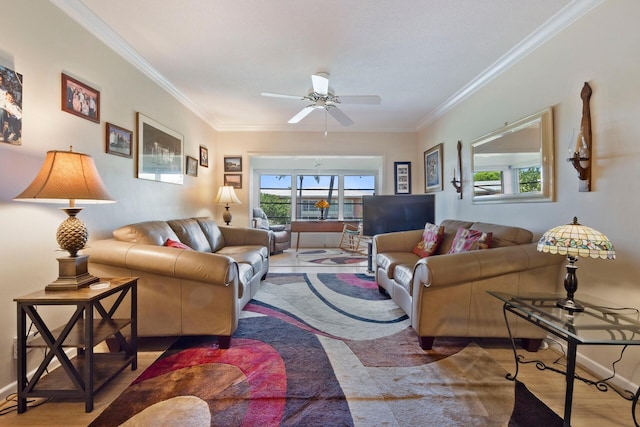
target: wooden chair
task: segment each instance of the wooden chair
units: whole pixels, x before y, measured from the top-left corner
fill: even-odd
[[[366,254],[366,251],[361,251],[360,246],[363,236],[362,237],[363,229],[363,225],[361,222],[357,225],[345,223],[344,225],[340,241],[338,247],[341,249],[348,251],[362,253]]]

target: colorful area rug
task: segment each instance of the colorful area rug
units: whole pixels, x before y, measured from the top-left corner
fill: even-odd
[[[522,385],[505,379],[506,372],[477,343],[464,339],[438,339],[430,352],[421,350],[407,317],[388,297],[379,293],[375,281],[363,274],[318,273],[314,274],[269,274],[255,298],[246,307],[228,350],[220,350],[213,337],[182,337],[128,387],[95,421],[91,426],[144,425],[272,426],[562,426],[562,421]]]
[[[358,266],[366,266],[367,262],[367,256],[354,252],[345,251],[338,249],[316,249],[312,250],[301,250],[297,255],[297,260],[317,265],[337,266],[341,265]]]

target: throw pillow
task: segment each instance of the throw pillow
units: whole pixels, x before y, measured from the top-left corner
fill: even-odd
[[[492,237],[492,232],[484,232],[463,228],[459,228],[452,244],[451,248],[448,253],[450,254],[471,251],[473,250],[488,249],[491,243]]]
[[[166,243],[165,241],[165,246],[170,247],[181,249],[189,250],[193,250],[192,248],[178,241],[173,240],[171,239],[167,239]]]
[[[433,255],[437,250],[444,237],[444,227],[435,225],[430,223],[426,223],[422,238],[422,240],[411,251],[422,258]]]

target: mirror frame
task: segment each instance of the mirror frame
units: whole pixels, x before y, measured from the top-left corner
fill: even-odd
[[[471,175],[472,203],[477,204],[502,203],[537,202],[555,202],[555,174],[553,120],[553,111],[550,107],[545,109],[496,130],[476,139],[471,142]],[[541,172],[541,191],[533,193],[487,195],[475,195],[475,182],[473,178],[475,174],[474,159],[476,147],[483,145],[529,126],[536,121],[540,121]]]

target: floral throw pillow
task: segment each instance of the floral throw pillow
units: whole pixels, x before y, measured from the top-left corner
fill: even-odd
[[[171,239],[167,239],[166,243],[165,241],[165,246],[170,247],[181,249],[189,250],[193,250],[192,248],[178,241],[175,241]]]
[[[463,228],[459,228],[457,232],[451,247],[448,253],[450,254],[471,251],[473,250],[488,249],[491,243],[492,237],[492,232],[484,232]]]
[[[436,252],[444,236],[444,227],[435,225],[430,223],[426,223],[422,238],[422,239],[411,251],[422,258],[430,256]]]

